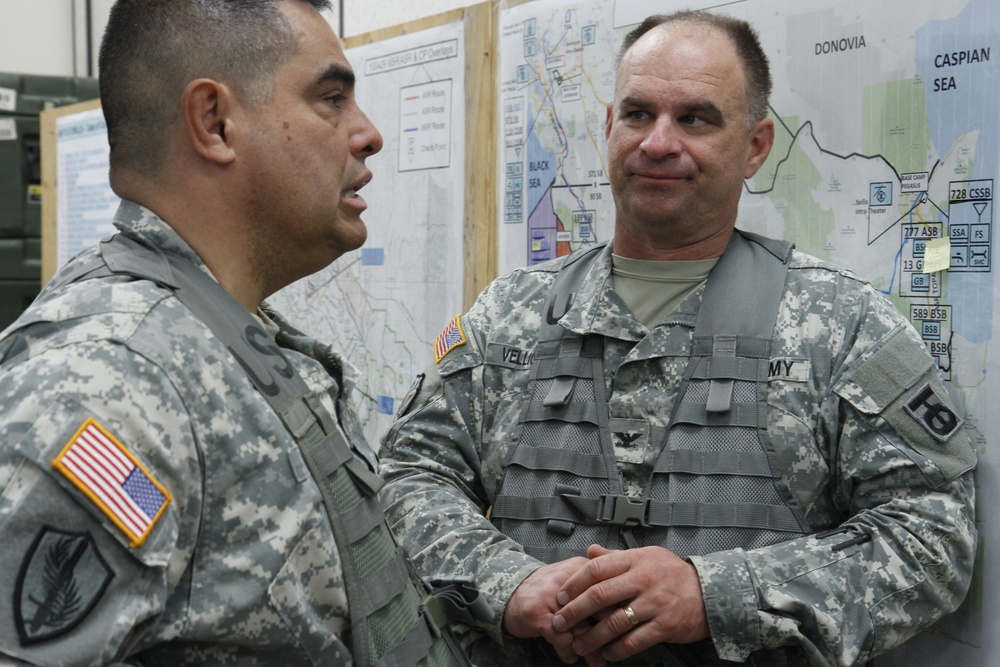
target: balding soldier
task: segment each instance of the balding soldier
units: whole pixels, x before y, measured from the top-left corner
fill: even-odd
[[[774,141],[774,124],[767,116],[770,75],[756,35],[747,23],[709,14],[688,12],[650,18],[626,37],[606,126],[616,217],[612,242],[516,272],[489,285],[469,312],[453,321],[439,340],[438,360],[384,442],[383,495],[392,525],[423,576],[452,572],[473,577],[497,613],[497,622],[483,627],[525,664],[621,661],[630,665],[854,665],[894,647],[957,607],[970,584],[976,541],[973,493],[974,452],[932,360],[913,328],[888,300],[850,272],[791,249],[790,245],[734,230],[743,183],[763,164]],[[477,647],[484,665],[503,655],[497,648]],[[515,639],[535,637],[547,640],[532,647]]]

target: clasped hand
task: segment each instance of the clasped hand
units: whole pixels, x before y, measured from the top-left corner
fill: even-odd
[[[504,616],[504,628],[516,638],[542,637],[552,645],[560,659],[570,665],[583,656],[590,667],[604,667],[608,661],[622,661],[660,643],[688,643],[708,638],[709,632],[700,583],[695,567],[665,548],[653,547],[614,551],[592,544],[585,558],[579,557],[543,566],[523,581],[510,598]]]

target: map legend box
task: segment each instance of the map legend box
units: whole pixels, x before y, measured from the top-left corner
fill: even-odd
[[[451,145],[452,80],[442,80],[400,88],[400,135],[399,168],[400,172],[446,167],[450,166]]]

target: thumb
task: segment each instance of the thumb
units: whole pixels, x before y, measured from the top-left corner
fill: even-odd
[[[588,547],[587,556],[590,560],[601,556],[609,554],[614,553],[614,551],[597,544],[593,544]]]

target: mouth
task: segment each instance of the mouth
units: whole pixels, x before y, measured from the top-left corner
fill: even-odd
[[[371,173],[367,173],[355,181],[346,189],[342,192],[341,199],[342,203],[354,208],[364,210],[367,206],[366,201],[357,193],[370,182],[372,177]]]
[[[637,171],[632,174],[639,178],[643,179],[663,181],[679,181],[688,180],[687,175],[678,174],[642,171]]]

